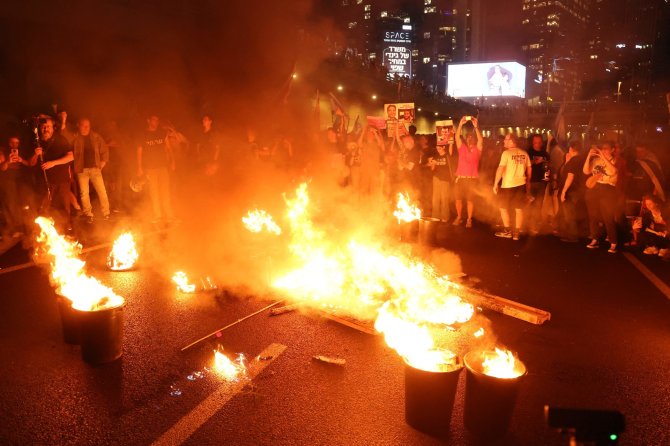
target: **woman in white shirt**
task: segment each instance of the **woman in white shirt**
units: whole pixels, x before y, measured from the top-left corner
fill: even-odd
[[[616,226],[617,196],[616,186],[618,178],[613,151],[614,143],[608,141],[597,147],[592,147],[587,156],[583,167],[583,174],[593,177],[587,180],[587,187],[590,182],[596,182],[594,186],[587,191],[586,197],[587,209],[589,216],[591,242],[586,246],[590,249],[595,249],[599,247],[599,240],[601,233],[600,221],[604,224],[610,244],[609,253],[615,253],[617,249],[617,230]]]

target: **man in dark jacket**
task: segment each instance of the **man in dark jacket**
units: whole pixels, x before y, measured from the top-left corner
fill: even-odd
[[[109,219],[110,207],[102,175],[102,171],[109,159],[109,153],[107,145],[101,135],[91,130],[91,124],[89,118],[81,118],[78,123],[78,133],[73,140],[74,168],[78,181],[83,212],[90,224],[93,220],[93,215],[89,192],[89,184],[92,183],[100,202],[103,219]]]

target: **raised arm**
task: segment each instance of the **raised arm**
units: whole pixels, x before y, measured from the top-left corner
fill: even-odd
[[[477,119],[473,117],[472,121],[477,138],[477,147],[480,152],[483,150],[483,138],[479,128],[478,121]]]
[[[464,115],[459,122],[457,129],[455,133],[455,137],[456,147],[460,148],[463,143],[461,137],[462,126],[463,126],[466,121],[466,119]]]

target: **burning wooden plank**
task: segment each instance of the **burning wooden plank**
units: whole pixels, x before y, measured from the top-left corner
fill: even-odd
[[[487,309],[519,319],[533,324],[540,325],[551,319],[551,314],[546,311],[510,300],[469,287],[462,287],[463,297],[472,303]]]

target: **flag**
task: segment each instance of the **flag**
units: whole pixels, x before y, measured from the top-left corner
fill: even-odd
[[[567,141],[567,134],[565,120],[565,101],[561,106],[557,115],[556,120],[554,127],[556,130],[556,137],[557,141]]]
[[[331,110],[331,114],[335,114],[339,109],[343,115],[346,115],[344,106],[342,104],[335,96],[332,92],[329,95]]]

